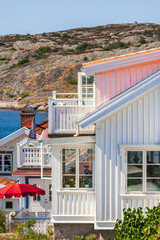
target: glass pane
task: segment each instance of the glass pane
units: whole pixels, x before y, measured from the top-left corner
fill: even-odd
[[[147,177],[160,177],[160,165],[147,165]]]
[[[93,149],[91,149],[81,148],[79,154],[79,160],[80,162],[85,161],[85,162],[88,161],[89,162],[93,160]]]
[[[147,191],[160,191],[160,179],[148,179],[147,182]]]
[[[142,191],[142,179],[128,179],[127,184],[127,188],[128,192],[135,191]]]
[[[139,166],[134,165],[130,165],[126,168],[129,168],[127,169],[128,177],[142,177],[142,166],[137,165]]]
[[[12,209],[13,205],[13,203],[11,202],[6,202],[6,209]]]
[[[63,149],[63,161],[68,162],[72,162],[76,161],[76,150],[74,149]]]
[[[2,171],[2,155],[0,155],[0,171]]]
[[[87,93],[93,93],[93,88],[87,88]]]
[[[142,154],[144,154],[140,151],[129,151],[128,150],[127,155],[128,164],[142,164],[143,160]]]
[[[86,93],[86,88],[82,88],[82,93]]]
[[[75,161],[71,162],[63,162],[63,174],[75,174],[76,170],[75,163]]]
[[[156,151],[147,151],[147,164],[160,164],[160,152]]]
[[[79,180],[79,187],[82,188],[92,188],[92,177],[80,177]]]
[[[82,174],[92,174],[92,161],[88,162],[80,162],[79,169],[79,173]]]
[[[82,85],[86,85],[86,76],[82,76]]]
[[[82,94],[82,98],[85,99],[86,99],[86,94]]]
[[[68,188],[74,188],[75,186],[75,177],[65,176],[63,176],[63,187]]]
[[[87,85],[93,85],[94,80],[94,76],[87,76]]]

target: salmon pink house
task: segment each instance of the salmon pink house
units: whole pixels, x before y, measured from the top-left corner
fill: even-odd
[[[73,235],[80,233],[85,234],[84,228],[91,232],[98,230],[113,230],[117,218],[123,219],[123,208],[134,207],[152,207],[160,202],[160,85],[160,49],[153,49],[141,52],[113,58],[95,61],[83,64],[83,72],[78,74],[78,94],[77,98],[56,98],[57,93],[53,91],[53,98],[49,98],[49,127],[42,140],[42,145],[48,146],[51,150],[52,174],[51,178],[52,184],[52,210],[51,217],[54,224],[56,234],[63,234],[64,238],[69,236],[65,234],[66,229],[78,229],[77,232],[72,231]]]

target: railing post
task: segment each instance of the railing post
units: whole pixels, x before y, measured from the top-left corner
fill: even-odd
[[[56,91],[51,92],[53,93],[53,100],[56,100]]]
[[[17,167],[20,167],[21,165],[21,160],[19,159],[21,159],[20,155],[21,157],[20,149],[21,151],[20,144],[21,143],[17,143]]]
[[[53,112],[52,99],[50,96],[48,100],[49,102],[48,107],[49,105],[48,114],[48,118],[49,126],[48,133],[51,134],[52,134],[53,130]]]

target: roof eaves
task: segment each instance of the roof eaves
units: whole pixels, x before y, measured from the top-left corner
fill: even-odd
[[[133,100],[137,97],[138,97],[145,94],[149,91],[155,87],[160,84],[160,71],[143,81],[133,87],[116,97],[112,100],[101,105],[93,111],[87,115],[86,115],[81,119],[78,122],[79,125],[83,128],[85,128],[95,123],[105,117],[113,113],[118,109],[121,107],[123,107]]]

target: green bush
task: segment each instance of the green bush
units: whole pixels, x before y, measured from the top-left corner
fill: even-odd
[[[4,58],[0,58],[0,62],[1,61],[7,60]]]
[[[27,94],[22,94],[21,96],[21,100],[22,99],[28,96],[30,94],[25,93]]]
[[[18,51],[13,47],[9,50],[16,51]]]
[[[44,54],[45,53],[51,53],[53,51],[51,47],[46,46],[44,47],[39,47],[35,52],[40,55]]]
[[[77,46],[76,49],[78,51],[85,51],[89,45],[87,42],[83,42],[83,43]]]
[[[16,64],[13,64],[10,68],[10,69],[18,67],[24,64],[29,62],[29,60],[30,59],[26,58],[21,60]]]
[[[81,236],[79,235],[75,235],[74,237],[73,235],[73,240],[85,240],[85,238],[82,234]]]
[[[142,37],[139,41],[140,44],[145,44],[146,42],[144,38]]]
[[[67,49],[63,52],[67,52],[65,53],[70,52],[74,52],[76,50],[72,49]]]
[[[96,240],[97,238],[98,237],[94,234],[91,234],[87,236],[86,235],[85,240]]]
[[[39,55],[41,56],[37,56],[36,59],[37,60],[44,59],[48,57],[49,56],[43,55]]]
[[[62,36],[58,33],[53,33],[52,36],[55,37],[60,37]]]
[[[0,210],[0,233],[4,233],[5,231],[5,224],[6,216],[4,211]]]
[[[88,60],[88,58],[86,57],[84,57],[84,61]]]
[[[103,48],[102,51],[112,51],[114,49],[120,48],[121,49],[125,49],[129,47],[130,46],[126,43],[122,42],[117,42],[119,43],[112,44],[108,46]]]
[[[114,230],[116,231],[116,235],[115,233],[114,238],[116,240],[120,240],[139,239],[146,240],[150,239],[151,240],[155,240],[160,238],[160,227],[159,229],[160,223],[160,204],[157,206],[153,207],[153,209],[151,209],[147,208],[146,215],[144,216],[142,209],[142,208],[135,209],[135,207],[132,211],[129,207],[127,210],[123,209],[124,214],[124,218],[122,222],[122,220],[117,220],[115,226]]]
[[[0,46],[6,45],[2,42],[0,42]]]
[[[68,75],[67,78],[67,84],[76,85],[77,85],[78,81],[78,79],[74,78],[70,75]]]
[[[32,240],[30,239],[43,240],[51,240],[51,239],[53,240],[53,234],[52,236],[48,234],[37,233],[33,230],[34,224],[35,226],[36,220],[34,219],[30,219],[28,220],[24,223],[22,223],[18,224],[14,231],[15,231],[15,232],[18,237],[18,238],[23,239],[27,239]]]
[[[69,38],[71,37],[67,34],[65,33],[61,35],[62,40],[63,39]]]

